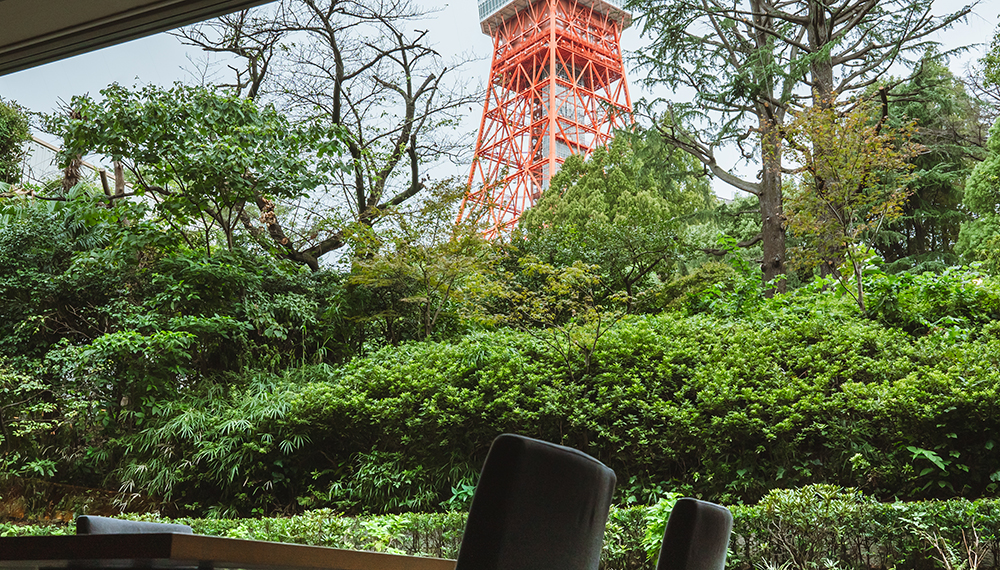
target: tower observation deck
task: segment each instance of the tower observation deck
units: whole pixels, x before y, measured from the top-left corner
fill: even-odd
[[[495,237],[515,225],[521,213],[537,201],[562,162],[572,154],[585,154],[609,141],[615,128],[624,127],[630,120],[631,104],[625,78],[620,41],[621,31],[631,25],[631,14],[623,8],[624,0],[478,0],[481,30],[493,38],[493,53],[485,103],[469,179],[469,191],[462,203],[459,218],[476,217],[487,222],[487,237]]]

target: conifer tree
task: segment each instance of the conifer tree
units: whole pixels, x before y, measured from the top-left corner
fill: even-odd
[[[668,105],[664,134],[672,144],[696,156],[710,173],[738,189],[756,196],[760,205],[763,280],[767,282],[786,273],[785,218],[783,208],[782,175],[786,168],[780,134],[791,106],[833,106],[838,98],[861,92],[885,78],[890,69],[910,65],[919,74],[918,60],[934,42],[931,36],[969,15],[972,5],[938,17],[931,12],[931,5],[923,0],[740,0],[732,3],[719,0],[632,0],[628,5],[636,11],[651,45],[638,54],[640,64],[651,72],[646,82],[671,88],[694,90],[692,101]],[[738,147],[744,158],[760,165],[755,181],[738,176],[733,165],[728,167],[718,163],[717,149],[729,145]]]

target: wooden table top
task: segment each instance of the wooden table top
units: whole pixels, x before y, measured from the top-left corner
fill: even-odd
[[[124,568],[161,569],[196,568],[200,570],[225,569],[272,570],[454,570],[455,560],[408,556],[282,543],[257,541],[189,534],[106,534],[90,535],[11,537],[0,538],[0,569],[37,570],[52,568]]]

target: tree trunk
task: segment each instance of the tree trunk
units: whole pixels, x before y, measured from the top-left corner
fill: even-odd
[[[81,171],[83,162],[79,156],[74,156],[68,163],[63,172],[62,188],[64,194],[68,192],[81,181],[82,177]]]
[[[786,262],[785,228],[782,204],[781,161],[781,138],[780,131],[772,120],[761,119],[762,172],[759,199],[762,225],[761,230],[763,257],[761,264],[763,282],[767,284],[776,278],[786,273]],[[785,279],[775,283],[773,288],[766,290],[767,296],[786,291]]]
[[[813,105],[818,108],[827,109],[834,106],[836,98],[833,85],[833,66],[829,57],[814,59],[810,65],[810,71],[812,86]],[[808,42],[813,51],[817,52],[831,40],[832,31],[827,16],[827,5],[816,0],[809,2]],[[819,267],[821,277],[839,276],[838,268],[843,262],[845,252],[841,246],[822,247],[819,255],[822,260]],[[816,191],[823,195],[828,193],[825,180],[818,178],[813,183],[817,185]],[[813,149],[814,156],[825,155],[824,149]],[[825,217],[829,218],[832,214],[827,212]]]
[[[68,193],[70,189],[77,185],[82,179],[81,170],[83,164],[82,157],[78,155],[71,157],[63,171],[62,188],[64,195]],[[72,119],[80,119],[80,113],[75,110],[71,110],[68,115]]]

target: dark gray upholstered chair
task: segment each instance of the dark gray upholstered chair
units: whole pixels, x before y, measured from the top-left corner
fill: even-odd
[[[678,500],[672,510],[668,520],[657,564],[657,570],[724,570],[733,519],[731,513],[723,506],[690,498],[683,498]]]
[[[604,532],[616,479],[614,472],[595,459],[577,450],[546,442],[504,433],[492,443],[475,491],[457,560],[456,570],[598,570]]]
[[[136,534],[159,533],[175,533],[192,534],[192,528],[188,525],[164,523],[145,522],[117,519],[98,516],[83,515],[76,518],[76,534]]]

